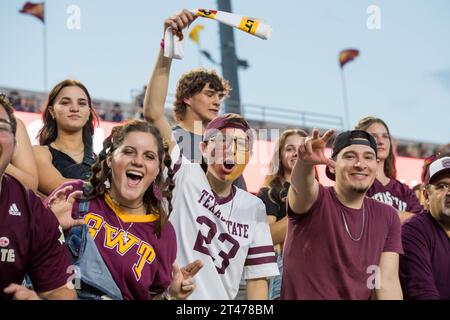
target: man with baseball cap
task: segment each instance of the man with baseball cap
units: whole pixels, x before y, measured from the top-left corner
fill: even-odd
[[[426,173],[424,182],[425,186],[424,195],[428,211],[423,214],[416,215],[402,227],[402,241],[405,255],[400,258],[400,276],[405,298],[425,300],[438,299],[450,300],[450,156],[444,156],[435,160],[430,164]]]
[[[239,291],[242,274],[246,282],[246,299],[268,299],[268,278],[279,274],[269,226],[266,220],[265,206],[259,198],[233,185],[248,163],[252,152],[253,134],[247,121],[238,114],[223,114],[210,121],[206,127],[199,147],[207,167],[205,171],[200,164],[191,162],[184,156],[175,140],[167,119],[161,111],[158,117],[149,119],[160,131],[163,138],[168,144],[174,170],[170,174],[175,183],[172,201],[173,209],[169,218],[177,234],[177,263],[181,264],[194,257],[203,261],[204,265],[201,272],[196,276],[196,291],[188,298],[196,300],[208,300],[212,299],[225,300],[235,299]]]
[[[311,137],[307,137],[298,150],[298,159],[292,171],[291,184],[288,194],[288,230],[284,248],[281,299],[403,299],[398,274],[399,256],[402,252],[400,230],[400,220],[394,209],[387,205],[366,197],[366,192],[375,179],[377,163],[377,147],[374,138],[365,131],[356,130],[343,132],[334,141],[332,159],[328,159],[324,153],[326,145],[333,135],[333,130],[329,130],[320,138],[318,129],[313,129]],[[314,178],[314,165],[327,165],[327,175],[336,182],[334,187],[324,187]]]

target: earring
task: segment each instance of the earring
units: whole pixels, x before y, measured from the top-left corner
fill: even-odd
[[[152,184],[153,195],[154,193],[155,198],[159,201],[161,201],[163,197],[162,194],[161,190],[160,189],[154,181]]]
[[[110,186],[109,176],[104,182],[105,187],[108,191],[110,189],[111,185]]]

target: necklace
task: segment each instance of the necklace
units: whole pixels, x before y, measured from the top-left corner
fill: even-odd
[[[365,223],[365,207],[363,202],[362,222],[362,226],[360,234],[358,238],[354,238],[351,234],[345,217],[344,212],[340,208],[341,215],[344,223],[345,229],[351,240],[356,241],[360,241],[363,235]]]
[[[69,156],[73,158],[74,158],[82,154],[83,152],[84,154],[84,148],[79,152],[74,154],[72,153],[67,152],[64,148],[62,148],[59,146],[54,142],[53,143],[54,147],[56,147],[56,149],[62,152],[63,152]]]
[[[227,221],[231,220],[230,219],[233,208],[234,200],[234,195],[233,198],[231,202],[231,206]]]
[[[120,217],[115,213],[116,218],[119,223],[119,224],[121,228],[124,232],[122,235],[122,237],[124,244],[128,244],[127,243],[129,240],[128,234],[128,230],[133,226],[133,222],[131,222],[131,223],[125,231],[120,221]]]
[[[234,197],[236,192],[235,191],[234,187],[232,185],[231,194],[231,205],[227,220],[228,222],[230,218],[232,213],[234,202]],[[213,189],[211,189],[216,199],[217,202],[218,197],[220,200],[220,198]]]
[[[233,187],[232,186],[231,197],[232,195],[231,205],[229,213],[227,220],[228,221],[229,221],[233,210],[234,201],[235,191]]]
[[[125,208],[135,210],[141,208],[144,204],[142,201],[138,206],[134,207],[129,206],[121,204],[112,197],[110,193],[109,196],[114,205],[116,205],[116,206]]]

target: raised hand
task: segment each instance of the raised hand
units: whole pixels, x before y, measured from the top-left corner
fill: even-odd
[[[335,162],[331,159],[327,158],[325,154],[325,149],[328,142],[334,134],[334,130],[330,129],[325,132],[320,138],[319,134],[319,130],[315,128],[312,131],[312,136],[308,136],[304,141],[298,148],[298,156],[301,161],[310,163],[314,165],[322,164],[327,165],[333,168],[335,167]]]
[[[197,273],[203,266],[203,262],[200,260],[196,260],[190,263],[183,268],[179,268],[176,262],[173,264],[173,268],[172,272],[173,274],[173,278],[172,283],[170,287],[170,292],[173,297],[177,299],[186,299],[190,295],[191,295],[195,288],[195,282],[194,277]]]
[[[182,11],[177,14],[170,17],[164,21],[164,32],[168,27],[172,27],[172,28],[174,32],[178,37],[182,37],[182,33],[181,32],[183,29],[188,27],[197,17],[189,11],[187,9],[183,9]],[[179,39],[181,41],[182,39],[183,38]]]
[[[48,208],[50,208],[55,215],[61,227],[65,230],[70,229],[71,227],[84,224],[84,220],[80,219],[72,219],[72,211],[73,205],[77,199],[81,197],[83,193],[81,190],[72,192],[67,196],[67,193],[71,191],[74,188],[71,186],[67,186],[54,193],[51,197],[48,202]]]

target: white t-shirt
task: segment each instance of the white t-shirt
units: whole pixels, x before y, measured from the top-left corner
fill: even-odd
[[[175,185],[172,201],[173,210],[169,219],[175,228],[177,237],[177,262],[181,267],[197,259],[204,261],[204,266],[195,277],[196,287],[190,299],[206,300],[215,299],[234,299],[238,291],[241,274],[246,279],[264,278],[274,276],[279,274],[269,227],[266,221],[265,207],[262,201],[255,196],[234,186],[231,196],[226,198],[220,198],[214,194],[204,172],[199,164],[193,163],[180,155],[180,149],[175,145],[171,155],[175,172]]]

